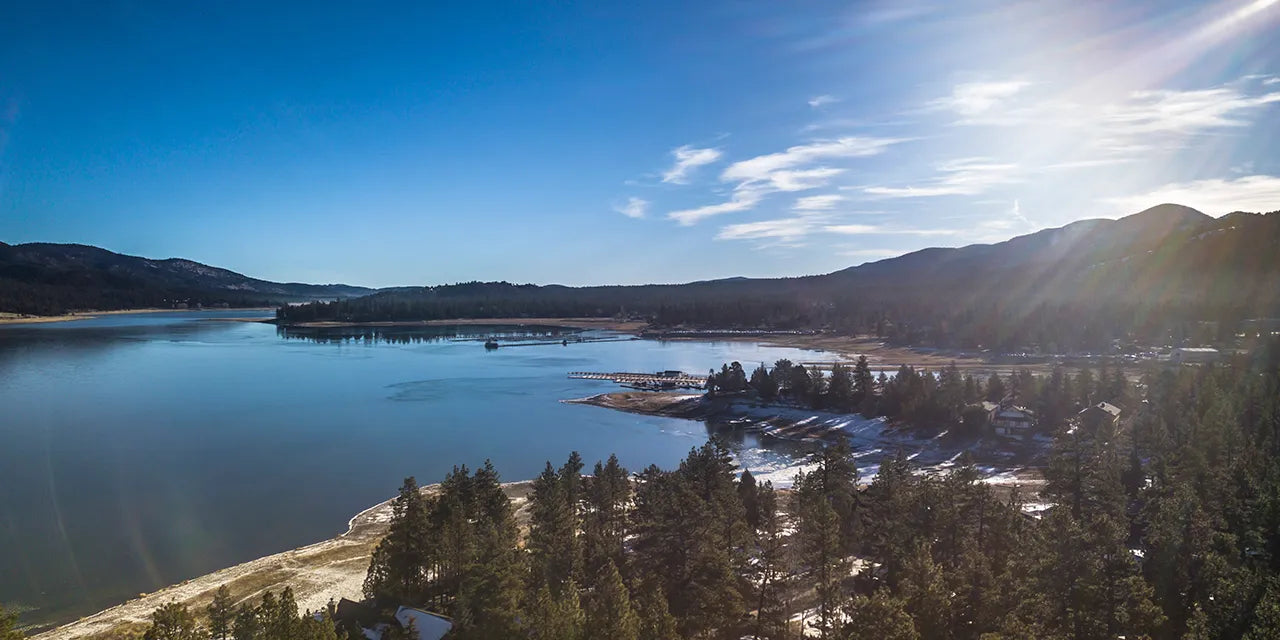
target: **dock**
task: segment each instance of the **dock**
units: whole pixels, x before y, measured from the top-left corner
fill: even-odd
[[[672,389],[676,388],[695,389],[704,389],[707,381],[706,376],[700,376],[673,371],[648,374],[644,373],[622,372],[569,372],[568,377],[574,379],[605,380],[635,388],[644,389]]]

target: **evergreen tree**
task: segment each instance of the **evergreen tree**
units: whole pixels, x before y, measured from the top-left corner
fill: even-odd
[[[503,490],[497,472],[487,460],[471,479],[471,493],[475,506],[473,529],[475,553],[465,569],[455,605],[458,636],[468,640],[501,640],[519,634],[518,620],[523,568],[517,548],[518,531],[510,501]]]
[[[854,387],[854,379],[848,368],[840,362],[835,362],[832,367],[832,371],[827,380],[827,386],[825,394],[824,406],[839,411],[847,411],[853,409]]]
[[[760,512],[758,490],[756,483],[749,469],[743,469],[737,487],[739,497],[744,507],[745,519],[748,526],[754,532],[760,523]]]
[[[433,552],[433,538],[430,531],[428,505],[413,477],[407,477],[392,505],[392,516],[388,534],[375,548],[363,587],[365,597],[396,603],[419,603],[425,600],[427,588],[427,570],[431,564]]]
[[[237,640],[256,640],[261,637],[262,627],[256,608],[247,603],[242,603],[237,607],[232,629],[232,639]]]
[[[208,628],[210,637],[215,640],[227,640],[230,636],[235,616],[234,604],[229,591],[226,585],[221,585],[216,592],[212,601],[206,609],[209,621]]]
[[[627,532],[627,510],[631,497],[631,486],[627,470],[620,465],[616,456],[612,454],[605,464],[596,463],[592,476],[586,480],[587,507],[583,519],[583,537],[584,569],[590,575],[596,575],[610,560],[617,566],[625,566],[624,543]]]
[[[1,605],[0,608],[0,640],[23,640],[24,634],[17,630],[17,614],[7,613]]]
[[[758,524],[756,528],[751,580],[756,589],[752,603],[755,608],[755,621],[753,633],[755,640],[778,640],[787,636],[787,626],[790,615],[787,596],[792,585],[787,547],[786,525],[778,508],[776,493],[771,483],[767,481],[758,491]]]
[[[860,355],[857,360],[854,369],[852,379],[852,400],[855,406],[860,406],[874,393],[874,378],[869,366],[868,360],[864,355]]]
[[[632,607],[629,593],[616,567],[610,561],[598,575],[588,602],[585,639],[590,640],[638,640],[640,628],[639,618]]]
[[[843,600],[842,581],[850,573],[850,563],[841,549],[840,519],[838,513],[824,493],[820,475],[816,472],[806,474],[802,472],[796,475],[793,499],[793,513],[797,520],[796,534],[801,558],[800,564],[807,573],[816,591],[818,599],[817,611],[818,619],[811,626],[824,638],[834,638],[839,610]]]
[[[986,388],[985,399],[990,402],[999,403],[1003,401],[1007,392],[1003,381],[997,373],[992,373],[987,381]]]
[[[754,392],[763,400],[767,402],[771,401],[777,396],[778,386],[773,376],[772,377],[762,362],[752,373],[749,381],[749,385]]]
[[[171,602],[156,609],[150,616],[150,624],[143,636],[144,640],[203,640],[208,637],[197,625],[195,618],[186,606],[175,602]]]
[[[842,638],[849,640],[918,640],[921,636],[917,633],[913,619],[905,610],[905,603],[882,588],[877,590],[870,596],[859,595],[854,597],[846,607],[845,612],[847,620],[843,625]]]
[[[548,461],[542,474],[534,481],[531,499],[531,520],[527,546],[532,574],[532,585],[549,585],[553,595],[560,596],[563,586],[574,578],[574,560],[577,556],[576,531],[574,508],[568,501],[566,486],[559,475]]]
[[[645,640],[680,640],[676,620],[669,610],[666,596],[661,587],[657,585],[642,585],[636,598],[638,606],[639,637]]]
[[[556,598],[545,583],[540,587],[530,605],[525,607],[527,631],[531,640],[582,640],[586,621],[579,602],[577,585],[571,582],[565,587],[563,596]]]

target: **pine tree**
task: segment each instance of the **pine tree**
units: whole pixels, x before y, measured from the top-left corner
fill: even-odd
[[[525,617],[528,635],[533,640],[579,640],[583,638],[585,619],[579,601],[577,585],[571,582],[566,585],[562,597],[555,598],[545,583],[540,587],[529,606],[525,607]]]
[[[429,523],[429,507],[413,477],[407,477],[392,505],[392,516],[388,534],[378,545],[374,551],[363,588],[366,597],[397,603],[417,603],[425,601],[427,589],[427,571],[432,561],[433,543]]]
[[[576,543],[575,517],[573,507],[569,504],[565,484],[548,461],[543,472],[532,484],[530,529],[527,544],[532,575],[532,584],[550,586],[553,595],[561,595],[564,584],[573,579]]]
[[[860,355],[857,360],[854,369],[852,379],[852,400],[855,406],[859,406],[863,404],[867,398],[873,394],[874,388],[874,378],[869,366],[869,363],[865,355]]]
[[[744,469],[739,479],[737,487],[739,496],[744,508],[746,522],[753,532],[759,525],[760,516],[759,507],[758,489],[755,481],[749,469]]]
[[[7,613],[1,605],[0,607],[0,640],[23,640],[24,634],[17,630],[17,614]]]
[[[892,596],[886,588],[876,590],[871,596],[857,595],[845,608],[846,621],[843,625],[842,638],[849,640],[918,640],[921,636],[917,633],[913,619],[905,610],[905,602]]]
[[[143,636],[144,640],[203,640],[208,637],[198,628],[195,618],[185,605],[171,602],[156,609],[150,616],[150,624]]]
[[[919,544],[904,564],[898,583],[897,590],[914,622],[916,630],[922,638],[946,638],[951,614],[950,592],[940,567],[934,562],[927,545]]]
[[[590,640],[638,640],[640,626],[638,617],[632,607],[629,593],[616,567],[610,561],[598,575],[588,602],[585,639]]]
[[[778,387],[774,378],[770,374],[762,362],[752,373],[749,381],[749,385],[763,401],[768,402],[773,400],[777,396]]]
[[[753,636],[756,640],[773,640],[786,637],[790,613],[788,604],[785,599],[791,584],[786,542],[785,523],[778,509],[777,496],[771,483],[766,481],[758,491],[758,524],[756,532],[751,579],[756,591],[752,602],[756,612]]]
[[[660,586],[654,585],[642,585],[638,591],[637,602],[639,629],[639,637],[645,640],[680,640],[676,620],[669,610],[666,596]]]
[[[594,575],[603,568],[606,562],[611,561],[618,566],[625,566],[623,543],[627,532],[627,507],[631,497],[631,485],[627,470],[620,465],[616,456],[612,454],[605,464],[596,463],[592,476],[586,480],[587,507],[583,517],[583,542],[584,570],[589,575]]]
[[[255,608],[247,603],[242,603],[237,607],[232,629],[232,639],[237,640],[258,640],[262,631],[262,626]]]
[[[839,362],[833,364],[831,374],[828,378],[824,406],[840,411],[850,410],[853,406],[854,380],[849,368]]]
[[[458,592],[456,608],[459,638],[478,640],[502,640],[519,634],[518,620],[524,571],[517,548],[518,531],[510,501],[502,489],[499,477],[491,462],[487,460],[483,467],[476,471],[470,485],[475,508],[474,517],[475,555],[467,566]]]
[[[796,476],[793,497],[793,513],[797,520],[796,535],[799,548],[801,566],[808,573],[818,597],[817,614],[819,619],[810,625],[824,638],[834,638],[837,619],[843,596],[841,589],[843,579],[849,575],[850,564],[841,550],[840,522],[838,514],[824,494],[818,472],[808,473],[801,472]]]
[[[209,635],[215,640],[227,640],[230,636],[235,615],[234,605],[229,590],[226,585],[222,585],[217,590],[212,601],[207,608],[207,612],[209,620]]]

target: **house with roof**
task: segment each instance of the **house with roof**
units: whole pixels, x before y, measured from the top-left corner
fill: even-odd
[[[411,629],[416,632],[416,640],[442,640],[452,627],[452,622],[446,617],[415,608],[399,606],[393,616],[388,618],[384,612],[366,603],[357,602],[342,598],[333,610],[333,619],[339,630],[343,629],[358,630],[368,640],[383,640],[389,630],[394,626],[407,631]]]
[[[1035,414],[1031,410],[1019,405],[1008,404],[999,406],[994,412],[990,420],[993,431],[998,435],[1011,436],[1020,436],[1031,432],[1035,424]]]
[[[1118,407],[1106,402],[1099,402],[1080,411],[1077,415],[1077,419],[1082,425],[1091,430],[1096,431],[1099,427],[1106,426],[1113,428],[1118,428],[1122,410]]]

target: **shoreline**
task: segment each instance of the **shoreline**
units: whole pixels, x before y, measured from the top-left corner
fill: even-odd
[[[94,640],[112,638],[122,632],[140,632],[147,627],[150,614],[159,606],[172,602],[184,604],[201,614],[219,587],[226,584],[236,603],[257,598],[266,590],[278,591],[287,585],[293,589],[300,610],[321,611],[331,599],[337,600],[343,597],[362,599],[362,586],[373,550],[386,533],[389,526],[393,497],[363,510],[351,517],[346,531],[334,537],[244,562],[150,592],[81,618],[54,626],[30,636],[28,640]],[[532,491],[532,481],[525,480],[501,484],[517,511],[517,522],[527,523],[527,497]],[[423,493],[429,495],[438,489],[438,483],[421,487]]]
[[[919,368],[938,369],[955,364],[961,371],[986,373],[997,372],[1004,374],[1023,369],[1048,370],[1052,365],[1042,362],[1001,362],[970,353],[891,345],[879,337],[867,335],[847,335],[827,333],[716,333],[712,335],[642,335],[650,330],[650,325],[644,320],[619,320],[611,318],[470,318],[435,320],[346,322],[340,321],[280,322],[270,319],[261,321],[288,328],[407,327],[495,325],[522,326],[545,326],[612,331],[629,334],[643,339],[667,342],[748,342],[773,347],[803,349],[831,353],[851,361],[860,356],[866,356],[872,369],[890,370],[903,365]]]
[[[594,329],[637,334],[648,325],[644,321],[618,320],[607,318],[464,318],[456,319],[405,321],[379,321],[357,322],[329,321],[297,322],[277,322],[271,319],[270,323],[289,328],[381,327],[452,326],[500,325],[505,326],[547,326],[582,329]]]
[[[39,324],[84,320],[102,316],[176,312],[231,311],[265,311],[274,310],[274,307],[235,307],[222,309],[190,309],[146,308],[96,311],[79,311],[53,316],[25,315],[6,312],[0,312],[0,325]]]
[[[776,439],[817,445],[843,435],[852,444],[860,467],[867,467],[861,483],[869,483],[883,457],[899,450],[909,453],[909,459],[927,472],[946,472],[963,450],[972,453],[988,484],[1004,495],[1020,487],[1035,496],[1043,482],[1036,459],[1041,443],[1030,442],[1019,448],[1001,442],[992,447],[981,442],[950,440],[945,433],[928,433],[888,423],[882,418],[867,419],[855,414],[838,414],[785,405],[769,405],[728,398],[708,399],[697,393],[628,391],[598,394],[559,402],[646,415],[706,421]],[[372,550],[387,532],[393,497],[358,512],[348,520],[346,531],[334,537],[234,565],[141,595],[103,610],[31,635],[31,640],[106,640],[124,632],[142,632],[152,611],[164,604],[175,601],[201,612],[220,585],[228,585],[236,602],[259,598],[264,591],[292,587],[300,610],[320,610],[332,599],[359,599]],[[523,531],[527,529],[532,481],[502,483],[516,510],[517,521]],[[780,468],[751,468],[758,481],[768,480],[784,491],[797,471],[807,466],[801,459]],[[425,494],[436,491],[438,484],[421,487]]]
[[[1040,471],[1048,442],[1040,439],[1015,440],[998,437],[964,438],[942,431],[891,423],[882,418],[866,418],[858,414],[836,413],[783,404],[766,404],[735,398],[707,399],[699,395],[675,392],[612,392],[562,402],[639,414],[699,420],[777,440],[811,444],[830,443],[841,437],[849,442],[861,466],[878,469],[879,460],[898,451],[906,453],[913,464],[927,471],[941,472],[951,468],[962,453],[969,453],[992,485],[1005,487],[1020,486],[1038,491],[1043,481]],[[770,473],[755,473],[757,480],[771,479],[779,487],[789,486],[794,469],[780,469]]]

